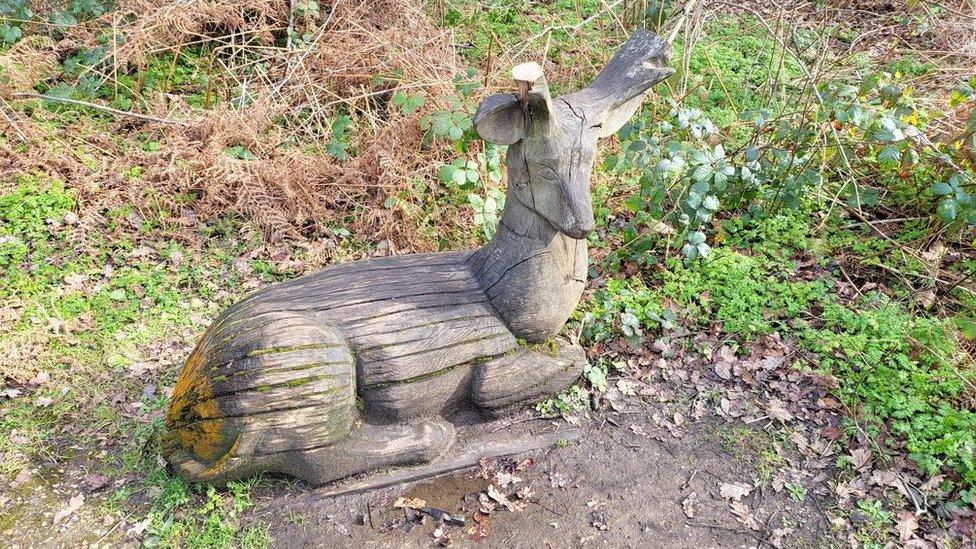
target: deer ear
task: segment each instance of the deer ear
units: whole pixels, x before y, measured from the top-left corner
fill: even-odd
[[[598,137],[607,137],[614,134],[635,114],[651,87],[673,74],[674,70],[668,67],[670,56],[669,44],[651,32],[639,28],[623,45],[588,87],[562,97],[565,101],[585,113],[587,120],[599,125]]]
[[[646,93],[641,93],[616,107],[608,110],[603,115],[598,133],[598,137],[602,139],[616,134],[633,116],[640,108],[645,98]]]
[[[517,95],[511,94],[495,94],[484,99],[478,108],[473,118],[473,124],[476,132],[482,139],[500,145],[511,145],[522,139],[525,129],[525,119],[521,101]]]

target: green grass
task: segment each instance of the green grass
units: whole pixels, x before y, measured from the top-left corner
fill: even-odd
[[[837,379],[836,395],[852,415],[848,427],[856,434],[855,423],[891,454],[904,450],[925,474],[948,473],[949,487],[957,487],[962,498],[971,498],[976,482],[976,413],[971,405],[976,391],[976,370],[961,345],[960,335],[953,322],[911,312],[902,304],[878,293],[849,304],[834,294],[831,279],[797,280],[794,255],[816,253],[818,240],[810,236],[813,218],[797,212],[756,218],[745,217],[725,224],[724,245],[715,248],[708,258],[695,262],[669,261],[652,282],[610,280],[585,307],[584,334],[595,342],[617,334],[633,338],[636,328],[660,331],[666,302],[675,304],[677,316],[702,327],[719,322],[722,332],[747,340],[776,331],[798,340],[821,373]]]
[[[164,471],[158,471],[156,485],[159,490],[147,518],[151,521],[146,530],[145,544],[150,547],[217,548],[231,547],[248,548],[267,547],[270,543],[268,523],[260,522],[244,523],[242,515],[254,505],[251,496],[253,488],[260,480],[255,478],[245,482],[230,482],[223,491],[213,487],[188,486],[183,480],[169,475]]]
[[[249,498],[253,483],[230,485],[227,490],[202,492],[169,475],[160,464],[158,441],[167,400],[162,388],[173,384],[177,369],[154,370],[145,378],[130,372],[137,363],[154,361],[152,346],[199,332],[217,309],[238,296],[245,277],[233,266],[245,249],[260,243],[239,240],[237,224],[219,223],[204,229],[208,242],[199,252],[158,234],[167,230],[165,211],[150,219],[137,219],[128,205],[106,211],[102,231],[86,231],[81,239],[73,218],[79,209],[74,193],[59,182],[24,176],[0,195],[0,274],[8,283],[0,286],[0,301],[17,306],[16,320],[0,327],[0,344],[6,349],[27,347],[29,356],[0,365],[2,375],[24,382],[39,371],[50,375],[50,380],[19,397],[0,401],[0,476],[11,478],[40,461],[70,462],[88,454],[86,469],[115,478],[133,474],[135,479],[100,502],[108,510],[137,502],[148,507],[152,545],[175,547],[256,547],[268,545],[267,524],[243,524],[241,514],[252,505]],[[254,276],[270,280],[283,276],[270,263],[250,259]],[[109,453],[101,450],[108,441]]]

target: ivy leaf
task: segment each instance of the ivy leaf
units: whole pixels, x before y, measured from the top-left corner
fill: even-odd
[[[584,368],[584,376],[597,391],[601,392],[606,390],[607,384],[606,375],[601,368],[587,364]]]
[[[687,239],[689,243],[696,246],[704,242],[705,242],[706,238],[705,234],[701,231],[696,231],[689,233]]]

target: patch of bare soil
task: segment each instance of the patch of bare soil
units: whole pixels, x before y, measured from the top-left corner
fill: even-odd
[[[635,403],[624,410],[598,414],[585,422],[581,439],[528,455],[484,461],[473,470],[363,493],[332,497],[320,496],[327,488],[267,497],[257,514],[269,522],[276,547],[421,547],[444,546],[539,547],[601,546],[628,547],[815,547],[827,536],[828,524],[815,494],[799,502],[754,480],[759,462],[757,456],[730,455],[721,442],[724,427],[713,419],[686,425],[674,434],[660,428],[653,417],[657,406]],[[465,443],[475,445],[522,436],[574,430],[564,422],[521,418],[474,428],[480,434]]]

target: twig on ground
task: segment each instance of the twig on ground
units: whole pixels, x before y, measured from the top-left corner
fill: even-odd
[[[9,105],[8,104],[5,99],[0,98],[3,102],[3,106],[0,109],[0,113],[2,113],[4,117],[17,134],[22,142],[27,142],[28,139],[17,124],[15,120],[8,114],[7,109]]]
[[[551,25],[522,41],[521,46],[511,57],[516,57],[525,51],[530,43],[555,31],[576,31],[621,4],[623,0],[617,0],[608,5],[604,4],[605,7],[577,24],[569,25]]]
[[[68,104],[96,109],[116,115],[165,124],[185,126],[191,126],[188,122],[178,120],[163,118],[126,111],[80,100],[59,97],[41,94],[21,92],[17,92],[10,95],[16,99],[40,99],[55,102]]]

